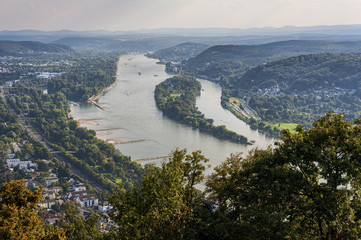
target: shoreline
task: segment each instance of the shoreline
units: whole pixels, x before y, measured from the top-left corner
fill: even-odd
[[[112,89],[118,82],[117,78],[115,81],[115,82],[110,85],[106,88],[101,91],[98,95],[94,95],[89,98],[88,101],[92,103],[96,101],[108,91]]]
[[[95,102],[108,91],[112,89],[118,82],[118,76],[117,78],[118,69],[120,58],[122,55],[121,53],[118,58],[116,71],[115,74],[115,81],[110,85],[102,90],[98,95],[94,95],[89,98],[88,97],[88,102],[89,102],[95,105],[103,110],[105,109],[101,107]]]

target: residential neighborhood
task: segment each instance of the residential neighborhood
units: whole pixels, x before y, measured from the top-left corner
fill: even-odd
[[[11,147],[8,151],[6,159],[2,159],[5,164],[0,173],[2,181],[16,179],[20,177],[24,178],[25,187],[33,190],[38,189],[42,189],[43,200],[38,205],[39,211],[43,211],[44,221],[50,224],[54,224],[60,220],[63,215],[63,211],[61,209],[65,202],[72,201],[79,205],[79,214],[86,217],[91,215],[89,211],[91,208],[91,212],[98,211],[101,213],[105,213],[112,209],[112,207],[108,202],[103,200],[98,197],[94,190],[90,189],[87,184],[76,177],[71,175],[66,177],[63,176],[59,177],[55,170],[50,167],[43,167],[40,169],[39,165],[52,166],[52,161],[45,159],[35,162],[31,156],[21,154],[22,150],[23,149],[33,145],[26,141],[22,143],[12,143]],[[110,221],[109,216],[106,214],[99,219],[99,224],[104,230]],[[28,160],[22,160],[17,157],[21,157]]]

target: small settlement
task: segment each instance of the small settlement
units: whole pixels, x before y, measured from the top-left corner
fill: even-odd
[[[98,211],[102,213],[98,224],[101,226],[104,231],[109,227],[110,219],[106,212],[113,208],[105,201],[101,201],[95,192],[90,190],[86,183],[69,174],[63,174],[59,177],[57,172],[52,168],[53,163],[47,159],[37,160],[31,160],[31,156],[23,153],[22,149],[29,148],[32,144],[25,141],[21,143],[11,143],[11,147],[8,152],[6,157],[0,155],[0,159],[3,164],[1,168],[0,177],[2,182],[14,179],[19,179],[23,178],[26,187],[32,190],[42,188],[43,199],[38,205],[40,211],[42,211],[42,215],[45,221],[50,224],[54,224],[61,219],[63,215],[62,206],[65,202],[70,201],[77,203],[79,211],[79,215],[86,217],[90,216],[91,212]]]

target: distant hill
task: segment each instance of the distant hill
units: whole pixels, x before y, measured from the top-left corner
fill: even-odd
[[[204,44],[188,42],[187,42],[172,47],[156,51],[156,52],[146,55],[149,57],[160,59],[173,62],[180,62],[196,56],[200,53],[209,48],[209,46]]]
[[[281,91],[306,90],[320,87],[324,88],[335,87],[346,89],[355,89],[361,86],[361,54],[334,54],[326,53],[324,54],[318,54],[302,55],[268,63],[264,65],[260,65],[247,71],[241,78],[237,80],[237,84],[240,88],[247,89],[262,89],[266,88],[279,87]]]
[[[238,74],[243,74],[248,68],[269,62],[303,54],[320,53],[342,53],[361,52],[361,41],[324,41],[302,40],[291,40],[258,45],[224,45],[214,46],[206,50],[188,61],[185,65],[184,70],[191,74],[199,75],[203,75],[209,78],[218,78],[216,77]]]
[[[121,41],[114,39],[107,38],[93,37],[69,37],[67,38],[62,38],[58,40],[54,41],[54,43],[59,44],[61,44],[69,46],[77,50],[120,50],[121,48]]]
[[[73,52],[73,51],[70,47],[62,45],[56,44],[48,44],[39,42],[29,41],[19,41],[21,42],[13,41],[0,41],[0,56],[23,56],[35,54],[40,53],[66,53]]]

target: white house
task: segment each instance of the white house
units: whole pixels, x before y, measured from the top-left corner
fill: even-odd
[[[39,207],[45,209],[51,209],[52,206],[56,204],[56,200],[55,199],[51,199],[49,200],[43,200],[39,203],[38,204]]]
[[[91,194],[87,191],[80,191],[76,192],[70,192],[67,197],[69,199],[75,202],[80,203],[81,207],[87,207],[98,206],[98,199],[96,195],[97,194]]]
[[[45,177],[45,182],[47,186],[53,185],[51,184],[57,182],[60,180],[56,177],[47,177],[46,179]]]
[[[85,195],[75,197],[74,200],[76,202],[81,204],[81,207],[87,207],[98,206],[98,199],[96,195],[97,194],[91,194],[83,196]]]
[[[30,161],[20,161],[20,159],[8,159],[7,158],[6,163],[9,168],[14,168],[18,166],[20,170],[21,169],[22,169],[27,172],[32,172],[38,168],[38,164],[37,163],[33,163]]]
[[[74,183],[72,188],[74,192],[75,191],[77,192],[80,191],[86,191],[86,186],[85,184],[80,182],[75,182],[77,183]]]
[[[114,208],[109,204],[109,203],[108,201],[105,201],[101,202],[98,206],[98,210],[101,212],[107,212],[112,209]]]

